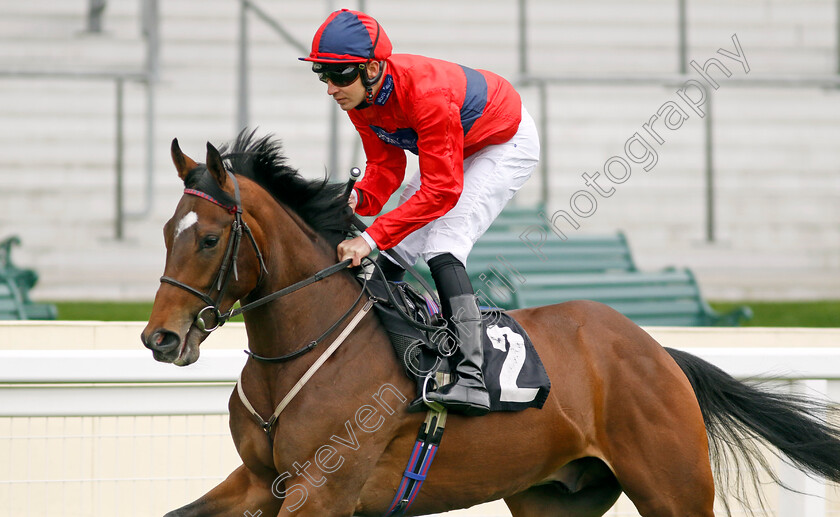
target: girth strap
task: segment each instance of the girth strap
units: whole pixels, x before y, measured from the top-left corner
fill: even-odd
[[[447,411],[444,407],[441,411],[433,410],[428,411],[424,422],[420,427],[416,441],[402,479],[399,484],[394,498],[384,517],[401,516],[406,513],[420,491],[422,485],[426,478],[442,438],[447,417]]]

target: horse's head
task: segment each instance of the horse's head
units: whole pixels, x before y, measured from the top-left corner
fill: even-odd
[[[166,253],[165,269],[148,324],[141,335],[144,345],[152,351],[156,360],[183,366],[193,363],[199,358],[199,345],[217,324],[220,312],[229,308],[258,284],[262,266],[257,244],[247,226],[243,223],[239,185],[234,175],[226,172],[220,152],[208,142],[206,164],[200,164],[183,154],[176,139],[172,141],[171,153],[176,169],[186,188],[173,216],[164,226]]]

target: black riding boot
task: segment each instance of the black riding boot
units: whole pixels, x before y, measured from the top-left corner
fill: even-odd
[[[459,348],[453,359],[458,360],[455,370],[457,381],[441,387],[427,395],[428,400],[438,402],[454,412],[476,415],[484,414],[489,411],[489,395],[484,384],[482,372],[483,360],[481,316],[473,289],[463,263],[448,252],[428,260],[428,264],[440,296],[444,316]]]
[[[458,345],[456,373],[457,377],[456,381],[427,394],[427,400],[440,403],[450,411],[478,417],[489,412],[490,404],[489,395],[484,383],[482,371],[483,359],[482,336],[482,321],[475,294],[464,294],[448,299],[452,311],[451,328]]]

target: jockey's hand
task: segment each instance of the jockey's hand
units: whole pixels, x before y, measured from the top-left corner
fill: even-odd
[[[359,266],[362,258],[368,256],[372,250],[369,244],[360,236],[355,237],[355,238],[343,241],[337,246],[337,254],[340,262],[346,259],[352,259],[351,267]]]
[[[351,192],[348,198],[348,205],[355,213],[355,209],[358,203],[358,196],[356,191],[355,190],[351,190]]]

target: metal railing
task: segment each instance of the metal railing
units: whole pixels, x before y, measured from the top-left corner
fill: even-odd
[[[124,237],[125,220],[129,218],[145,218],[151,213],[153,205],[154,140],[155,130],[155,88],[159,73],[159,29],[158,0],[141,0],[141,31],[146,40],[146,53],[144,70],[136,72],[112,72],[100,70],[79,70],[75,71],[24,69],[0,69],[0,77],[58,80],[112,81],[115,88],[115,120],[114,124],[115,172],[115,210],[114,233],[115,239],[120,240]],[[146,105],[145,121],[146,155],[146,180],[142,208],[135,212],[126,212],[124,200],[124,148],[124,89],[127,82],[145,85]],[[88,17],[88,30],[94,32],[101,31],[101,17],[105,3],[98,0],[91,0]]]
[[[280,36],[287,43],[296,49],[300,55],[306,55],[308,52],[305,45],[296,39],[287,31],[281,23],[273,18],[251,0],[240,0],[238,48],[237,118],[235,132],[238,132],[249,125],[250,111],[249,94],[250,96],[249,80],[250,74],[248,60],[249,53],[248,26],[248,12],[252,13]]]
[[[518,0],[517,18],[518,76],[515,82],[518,87],[535,87],[538,93],[539,106],[536,118],[539,125],[542,153],[540,167],[540,203],[547,208],[550,203],[549,174],[552,156],[549,143],[550,123],[548,112],[548,89],[552,86],[604,86],[620,88],[633,87],[668,87],[683,84],[694,77],[689,75],[689,23],[687,11],[688,0],[676,0],[677,73],[661,75],[619,76],[584,76],[572,75],[558,76],[540,75],[530,72],[528,40],[528,0]],[[308,52],[307,47],[296,39],[277,21],[271,17],[251,0],[240,0],[239,75],[237,131],[248,125],[248,63],[247,13],[251,12],[271,28],[303,56]],[[717,240],[716,232],[715,145],[714,138],[715,116],[712,91],[704,87],[706,113],[702,135],[704,213],[702,214],[704,237],[709,244]],[[773,76],[740,78],[728,77],[726,85],[759,88],[840,88],[840,75],[820,76]],[[329,115],[329,171],[338,171],[338,109],[333,105]],[[835,41],[836,73],[840,73],[840,21],[838,21]],[[352,156],[357,160],[359,149],[358,142]],[[836,0],[836,11],[840,18],[840,0]],[[334,2],[327,0],[327,7],[330,11]],[[364,2],[359,2],[359,9],[365,11]]]
[[[299,56],[309,55],[309,47],[298,40],[277,20],[260,7],[252,0],[239,0],[240,6],[238,46],[238,73],[236,133],[249,125],[250,118],[249,93],[249,77],[250,73],[248,62],[249,51],[248,28],[248,15],[251,13],[275,32],[288,44],[297,51]],[[331,105],[329,111],[329,118],[328,171],[333,173],[339,169],[338,159],[339,149],[339,121],[340,109],[335,105]],[[331,12],[336,8],[334,0],[326,0],[326,10]],[[366,0],[357,0],[359,11],[366,11]],[[354,150],[354,159],[358,152],[357,146]]]
[[[545,76],[530,73],[528,63],[528,31],[527,0],[518,0],[518,68],[520,76],[516,82],[520,86],[534,86],[539,90],[539,119],[541,144],[541,202],[543,207],[549,207],[549,193],[548,174],[550,163],[549,140],[548,89],[550,85],[572,86],[577,85],[622,87],[635,86],[666,86],[681,85],[693,77],[688,75],[688,29],[687,0],[677,0],[677,51],[678,73],[673,75],[615,76]],[[716,210],[714,148],[714,122],[713,97],[710,90],[704,86],[706,102],[706,113],[704,117],[703,143],[704,195],[704,237],[708,243],[716,242]],[[840,75],[820,76],[771,76],[740,78],[730,77],[726,79],[726,85],[759,88],[816,88],[835,89],[840,87]],[[835,1],[836,22],[835,47],[836,74],[840,74],[840,0]]]

